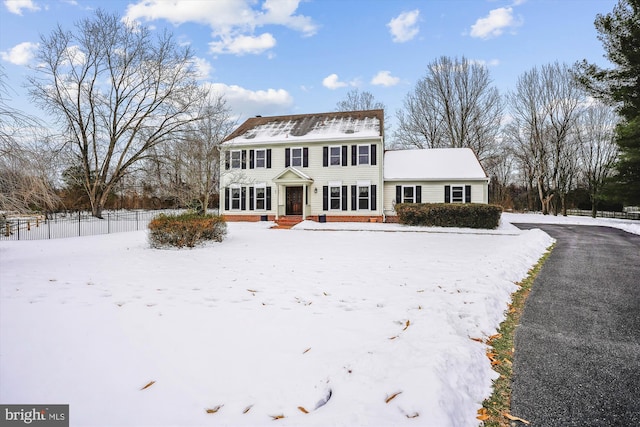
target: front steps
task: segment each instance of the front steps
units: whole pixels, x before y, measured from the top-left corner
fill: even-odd
[[[282,216],[276,220],[276,225],[271,228],[282,229],[289,229],[303,221],[302,216],[290,215],[288,216]]]

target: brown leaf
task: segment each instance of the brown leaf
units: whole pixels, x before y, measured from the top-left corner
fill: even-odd
[[[403,331],[407,329],[410,325],[410,320],[407,320],[404,329],[403,327]]]
[[[150,381],[150,382],[145,385],[145,386],[140,389],[140,390],[144,390],[148,388],[154,384],[156,382],[154,381]]]
[[[307,414],[310,412],[308,411],[303,407],[301,406],[298,406],[298,410],[299,410],[304,413]]]
[[[390,337],[389,340],[393,340],[397,338],[398,338],[397,334],[396,336]]]
[[[484,421],[490,418],[490,416],[488,413],[487,409],[483,407],[484,408],[481,408],[477,411],[478,415],[476,418],[479,420]]]
[[[406,417],[411,419],[412,418],[416,418],[420,415],[418,414],[420,413],[416,412],[410,415],[408,414],[406,414]]]
[[[470,339],[477,342],[484,343],[484,340],[481,338],[476,338],[470,337]]]
[[[248,413],[251,409],[253,405],[251,405],[247,406],[243,411],[243,415],[244,414]]]
[[[271,415],[271,418],[274,420],[282,419],[286,417],[285,416],[281,414],[279,415]]]
[[[519,421],[525,424],[530,424],[530,422],[521,418],[514,416],[506,412],[502,414],[507,418],[513,421]]]
[[[304,354],[310,351],[311,349],[311,347],[307,348],[306,350],[304,350],[302,354]]]
[[[217,413],[224,405],[218,405],[213,408],[208,408],[206,409],[206,413],[211,414]]]
[[[402,393],[402,390],[391,395],[386,398],[385,403],[387,403],[387,404],[396,397],[400,394]]]

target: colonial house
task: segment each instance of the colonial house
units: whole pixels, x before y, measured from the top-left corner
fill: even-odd
[[[394,203],[418,203],[425,202],[448,203],[487,203],[488,178],[471,149],[441,149],[384,151],[383,110],[360,111],[249,118],[221,143],[220,212],[230,221],[281,221],[285,219],[325,221],[389,221],[395,216]]]

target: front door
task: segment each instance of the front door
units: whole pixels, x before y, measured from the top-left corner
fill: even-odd
[[[286,215],[302,215],[303,211],[303,187],[286,187]]]

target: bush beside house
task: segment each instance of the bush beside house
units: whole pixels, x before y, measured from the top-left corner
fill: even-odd
[[[474,203],[456,204],[448,204],[428,203],[424,204],[408,203],[396,204],[395,208],[400,223],[408,225],[428,226],[451,227],[471,228],[494,229],[498,227],[502,211],[501,207],[496,205],[478,204]]]
[[[201,243],[208,241],[222,242],[225,237],[227,232],[227,226],[223,217],[211,214],[203,215],[192,212],[188,212],[177,215],[160,214],[149,223],[149,241],[152,248],[176,247],[181,248],[185,246],[191,248]]]

